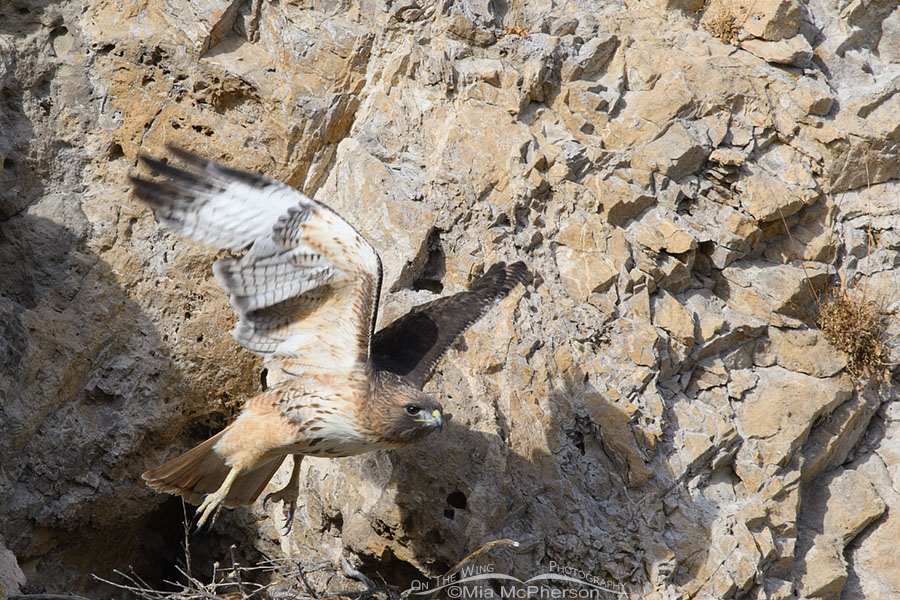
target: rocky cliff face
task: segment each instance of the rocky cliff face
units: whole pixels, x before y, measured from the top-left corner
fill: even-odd
[[[890,598],[900,593],[893,549],[900,531],[900,419],[895,378],[850,377],[846,360],[815,327],[815,301],[842,290],[894,316],[900,304],[900,11],[894,2],[671,0],[608,2],[399,1],[113,0],[87,3],[11,0],[0,5],[0,578],[5,593],[77,591],[104,598],[112,591],[90,577],[130,566],[146,580],[160,580],[180,557],[181,505],[144,487],[139,474],[220,429],[260,386],[260,363],[230,339],[233,314],[209,271],[215,252],[177,239],[131,198],[126,178],[141,151],[159,156],[168,142],[287,182],[335,208],[367,236],[386,262],[382,324],[418,303],[465,288],[473,276],[496,260],[526,260],[534,278],[469,331],[448,354],[428,388],[456,416],[451,427],[416,447],[343,460],[304,460],[301,504],[292,534],[282,538],[279,507],[237,509],[192,543],[195,552],[218,561],[233,540],[248,561],[261,554],[336,563],[343,555],[396,585],[439,574],[488,541],[509,537],[521,545],[488,551],[477,560],[524,580],[561,564],[621,585],[640,598]],[[884,339],[898,335],[897,319],[889,315]]]

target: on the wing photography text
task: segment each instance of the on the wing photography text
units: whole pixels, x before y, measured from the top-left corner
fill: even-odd
[[[487,599],[551,599],[555,600],[578,599],[588,599],[607,600],[624,596],[626,592],[623,584],[596,576],[583,570],[550,561],[548,571],[523,579],[497,571],[493,563],[485,565],[469,565],[450,575],[423,581],[416,579],[402,596],[406,598],[425,597],[480,600]]]

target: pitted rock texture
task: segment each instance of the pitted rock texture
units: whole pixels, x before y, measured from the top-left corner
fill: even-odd
[[[140,473],[197,443],[226,424],[266,378],[259,361],[229,337],[235,319],[209,268],[217,252],[177,238],[131,197],[126,177],[142,152],[161,157],[169,143],[288,182],[338,210],[374,244],[386,265],[381,324],[438,295],[458,291],[496,260],[526,260],[533,276],[455,344],[426,388],[455,416],[450,426],[417,446],[345,459],[303,461],[301,504],[291,534],[283,537],[281,507],[256,505],[229,512],[191,547],[210,561],[223,560],[232,541],[247,561],[263,555],[338,564],[342,556],[398,586],[441,573],[492,539],[513,538],[520,547],[497,547],[476,560],[524,580],[560,564],[621,584],[633,598],[891,598],[900,594],[893,550],[900,526],[900,432],[896,367],[889,382],[858,381],[814,325],[814,303],[839,286],[876,303],[890,316],[885,337],[896,336],[900,267],[900,10],[895,3],[767,2],[393,1],[310,2],[115,0],[88,3],[11,0],[0,5],[0,499],[0,580],[11,590],[110,597],[110,589],[91,577],[131,567],[149,581],[165,579],[180,556],[182,506],[142,485]],[[268,491],[287,481],[288,460]]]

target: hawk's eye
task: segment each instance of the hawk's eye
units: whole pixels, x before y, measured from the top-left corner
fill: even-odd
[[[406,409],[407,414],[414,416],[418,414],[421,410],[421,409],[418,405],[412,404],[410,404],[405,407]]]

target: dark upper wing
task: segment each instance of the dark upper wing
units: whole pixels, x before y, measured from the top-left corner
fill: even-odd
[[[336,212],[284,184],[256,174],[235,170],[175,148],[168,150],[186,165],[186,170],[143,156],[142,161],[164,178],[154,181],[131,176],[136,196],[149,205],[159,219],[179,233],[194,240],[239,252],[247,249],[241,257],[218,259],[212,269],[223,288],[231,295],[231,303],[240,318],[233,335],[239,343],[265,358],[267,367],[295,375],[323,369],[355,370],[366,364],[381,280],[381,263],[374,249]]]
[[[418,306],[377,333],[372,343],[371,355],[374,366],[377,370],[386,370],[404,377],[413,385],[422,388],[431,375],[437,363],[457,337],[482,316],[497,302],[505,297],[528,274],[524,263],[518,262],[512,264],[496,263],[467,291],[443,298]]]

